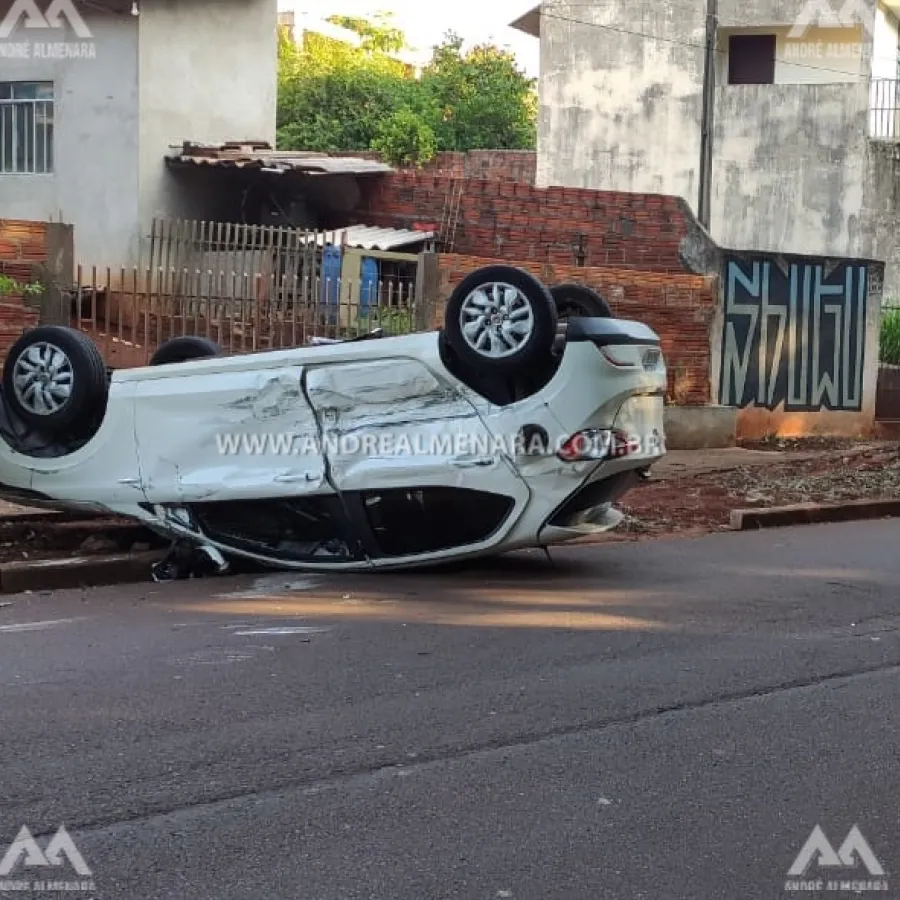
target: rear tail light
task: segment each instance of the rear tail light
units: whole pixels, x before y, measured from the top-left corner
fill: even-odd
[[[606,361],[616,368],[642,368],[646,371],[653,371],[657,369],[661,359],[661,352],[658,348],[632,345],[601,346],[600,351]]]
[[[573,434],[564,442],[557,453],[557,457],[565,462],[596,461],[607,459],[621,458],[640,451],[641,447],[640,440],[618,429],[586,429]]]

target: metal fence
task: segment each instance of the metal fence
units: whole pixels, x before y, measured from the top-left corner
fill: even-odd
[[[879,78],[871,79],[869,93],[869,134],[871,138],[886,140],[894,140],[900,138],[900,81],[896,79]]]
[[[302,346],[315,337],[348,338],[380,328],[388,334],[403,334],[427,328],[413,281],[385,279],[373,291],[371,284],[274,273],[190,269],[104,270],[79,266],[74,290],[69,297],[71,325],[90,334],[112,366],[144,366],[158,346],[172,337],[191,334],[205,336],[218,343],[227,354]]]
[[[150,235],[150,270],[165,273],[164,291],[173,296],[191,296],[198,290],[193,282],[197,277],[212,278],[215,273],[232,273],[235,277],[217,288],[219,294],[237,300],[270,299],[270,286],[296,282],[306,285],[330,280],[334,290],[341,279],[324,262],[327,248],[340,248],[344,255],[389,255],[393,260],[386,265],[392,272],[381,280],[377,300],[384,305],[392,305],[399,290],[405,296],[415,287],[418,253],[383,253],[341,246],[341,232],[182,219],[154,219]],[[375,286],[369,281],[365,292],[374,303]]]
[[[169,288],[172,294],[189,289],[180,282],[186,272],[232,272],[242,277],[249,273],[259,273],[265,281],[269,276],[308,279],[317,277],[321,264],[321,254],[316,252],[327,238],[323,232],[320,242],[318,232],[295,228],[251,225],[223,222],[175,219],[153,219],[150,236],[149,269],[169,272],[173,280]],[[237,290],[245,285],[241,282],[234,285]]]

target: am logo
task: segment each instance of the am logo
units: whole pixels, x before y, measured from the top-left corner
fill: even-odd
[[[90,877],[92,873],[65,827],[61,826],[43,851],[27,827],[23,826],[0,862],[0,878],[10,877],[20,864],[27,868],[62,867],[66,858],[76,874],[83,877]]]

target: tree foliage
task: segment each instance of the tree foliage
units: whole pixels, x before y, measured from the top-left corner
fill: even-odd
[[[395,164],[404,165],[415,165],[432,159],[436,153],[437,143],[434,132],[428,124],[408,107],[404,106],[392,112],[379,124],[376,134],[371,143],[371,148],[381,153],[383,157]]]
[[[404,49],[406,45],[405,37],[402,31],[392,25],[388,14],[378,14],[371,20],[343,15],[332,15],[326,21],[354,32],[360,36],[362,49],[369,51],[385,53],[395,53]]]
[[[278,148],[327,152],[377,150],[394,164],[422,164],[439,151],[481,149],[529,149],[535,147],[536,100],[533,80],[519,70],[512,54],[492,45],[481,45],[464,52],[462,39],[451,33],[433,52],[432,59],[419,76],[395,55],[405,47],[405,38],[386,15],[367,20],[335,15],[329,21],[356,32],[361,38],[360,47],[308,32],[299,46],[283,31],[279,45]]]
[[[490,44],[477,45],[464,54],[462,49],[463,41],[456,35],[450,33],[444,43],[435,49],[431,63],[423,71],[421,84],[432,106],[437,110],[436,129],[439,150],[460,151],[475,149],[525,149],[534,147],[537,100],[533,82],[521,73],[512,54]]]

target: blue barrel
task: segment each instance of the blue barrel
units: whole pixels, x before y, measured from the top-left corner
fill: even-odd
[[[323,251],[320,281],[321,300],[325,309],[328,322],[332,324],[336,323],[340,296],[340,283],[342,263],[342,255],[340,246],[330,245],[325,245]]]
[[[380,273],[379,261],[373,258],[364,257],[361,262],[360,309],[360,318],[367,317],[371,312],[373,307],[377,308]]]

